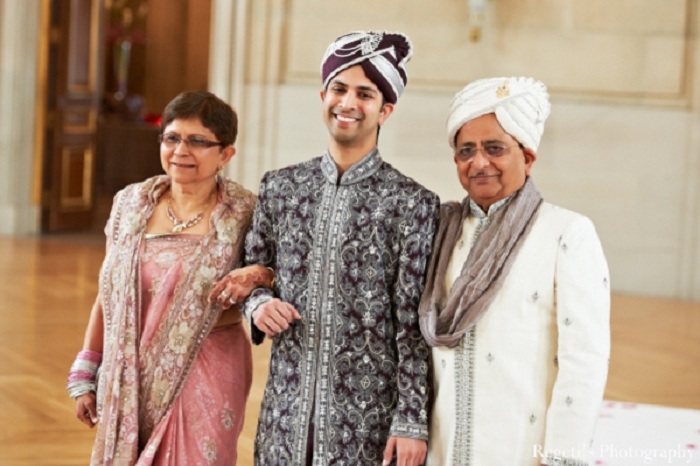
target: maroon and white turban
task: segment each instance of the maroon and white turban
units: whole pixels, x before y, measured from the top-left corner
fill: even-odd
[[[544,129],[544,124],[550,113],[551,106],[546,86],[541,82],[529,77],[499,77],[482,79],[470,83],[454,96],[450,107],[447,125],[447,130],[449,143],[454,149],[456,136],[463,125],[469,121],[489,113],[494,113],[502,128],[524,146],[536,152]]]
[[[321,71],[323,82],[323,88],[326,89],[330,81],[339,73],[355,65],[361,65],[366,75],[379,89],[387,102],[395,104],[406,86],[407,78],[406,64],[412,56],[412,46],[408,38],[404,34],[373,31],[357,31],[338,37],[327,49],[322,60]]]

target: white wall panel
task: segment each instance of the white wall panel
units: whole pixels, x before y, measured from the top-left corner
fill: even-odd
[[[423,90],[450,91],[465,82],[483,76],[521,74],[537,76],[562,95],[607,101],[641,101],[666,105],[686,105],[691,97],[683,85],[689,65],[689,30],[690,0],[567,0],[488,0],[482,38],[479,42],[470,42],[467,25],[468,4],[466,0],[444,0],[427,2],[423,0],[390,1],[356,0],[350,3],[338,0],[294,0],[289,10],[288,59],[284,81],[310,83],[317,79],[320,60],[327,44],[338,35],[357,29],[399,30],[410,35],[416,51],[410,65],[410,78],[414,87]]]
[[[338,35],[357,29],[401,30],[409,34],[416,50],[409,67],[409,86],[380,135],[380,151],[386,160],[440,195],[443,200],[459,199],[465,194],[457,180],[445,134],[446,111],[453,94],[474,77],[515,74],[534,75],[549,85],[554,105],[532,174],[546,200],[587,215],[594,221],[609,259],[613,291],[632,294],[700,300],[700,42],[688,30],[697,30],[700,18],[696,0],[489,0],[482,42],[468,42],[467,0],[409,0],[341,2],[337,0],[268,0],[265,9],[257,4],[249,20],[248,64],[244,94],[248,103],[241,110],[242,141],[238,153],[240,168],[231,173],[255,191],[264,170],[301,162],[324,152],[328,136],[321,117],[319,62],[328,43]]]

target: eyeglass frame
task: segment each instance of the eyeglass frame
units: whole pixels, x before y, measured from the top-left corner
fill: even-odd
[[[455,148],[453,153],[456,158],[464,162],[473,160],[480,151],[484,157],[490,159],[498,158],[506,155],[510,153],[510,149],[517,147],[521,149],[525,149],[522,143],[518,143],[517,145],[501,145],[500,143],[492,142],[487,142],[487,144],[481,147],[465,145]],[[496,146],[502,151],[495,155],[487,153],[487,148]],[[475,150],[472,155],[468,156],[460,154],[461,150],[467,148]]]
[[[180,135],[173,133],[168,133],[164,134],[162,133],[158,135],[158,142],[164,145],[170,149],[173,149],[183,142],[191,150],[205,150],[217,146],[224,147],[224,143],[219,141],[213,141],[197,136],[190,136],[186,138],[182,138]],[[166,135],[177,139],[177,141],[165,142]],[[194,142],[195,146],[191,146]],[[168,146],[172,144],[172,148]],[[202,144],[201,147],[197,145]]]

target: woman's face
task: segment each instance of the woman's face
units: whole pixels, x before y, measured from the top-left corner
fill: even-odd
[[[233,146],[222,147],[213,132],[204,126],[198,117],[189,119],[175,119],[164,128],[160,150],[160,158],[163,169],[171,178],[173,183],[186,184],[213,181],[220,168],[232,158],[235,153]]]

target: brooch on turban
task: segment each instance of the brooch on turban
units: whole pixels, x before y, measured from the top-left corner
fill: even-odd
[[[447,124],[448,140],[453,149],[456,136],[463,125],[471,120],[490,113],[494,113],[499,123],[507,133],[512,136],[525,147],[536,151],[544,129],[544,124],[549,115],[551,107],[546,86],[540,81],[527,77],[499,77],[476,80],[466,86],[454,96],[450,109]]]
[[[404,34],[373,31],[357,31],[339,37],[329,45],[324,55],[321,65],[321,71],[324,90],[336,75],[349,68],[356,65],[361,65],[367,78],[377,85],[387,102],[392,103],[396,102],[404,90],[407,82],[407,74],[406,65],[412,54],[412,46],[408,38]]]

